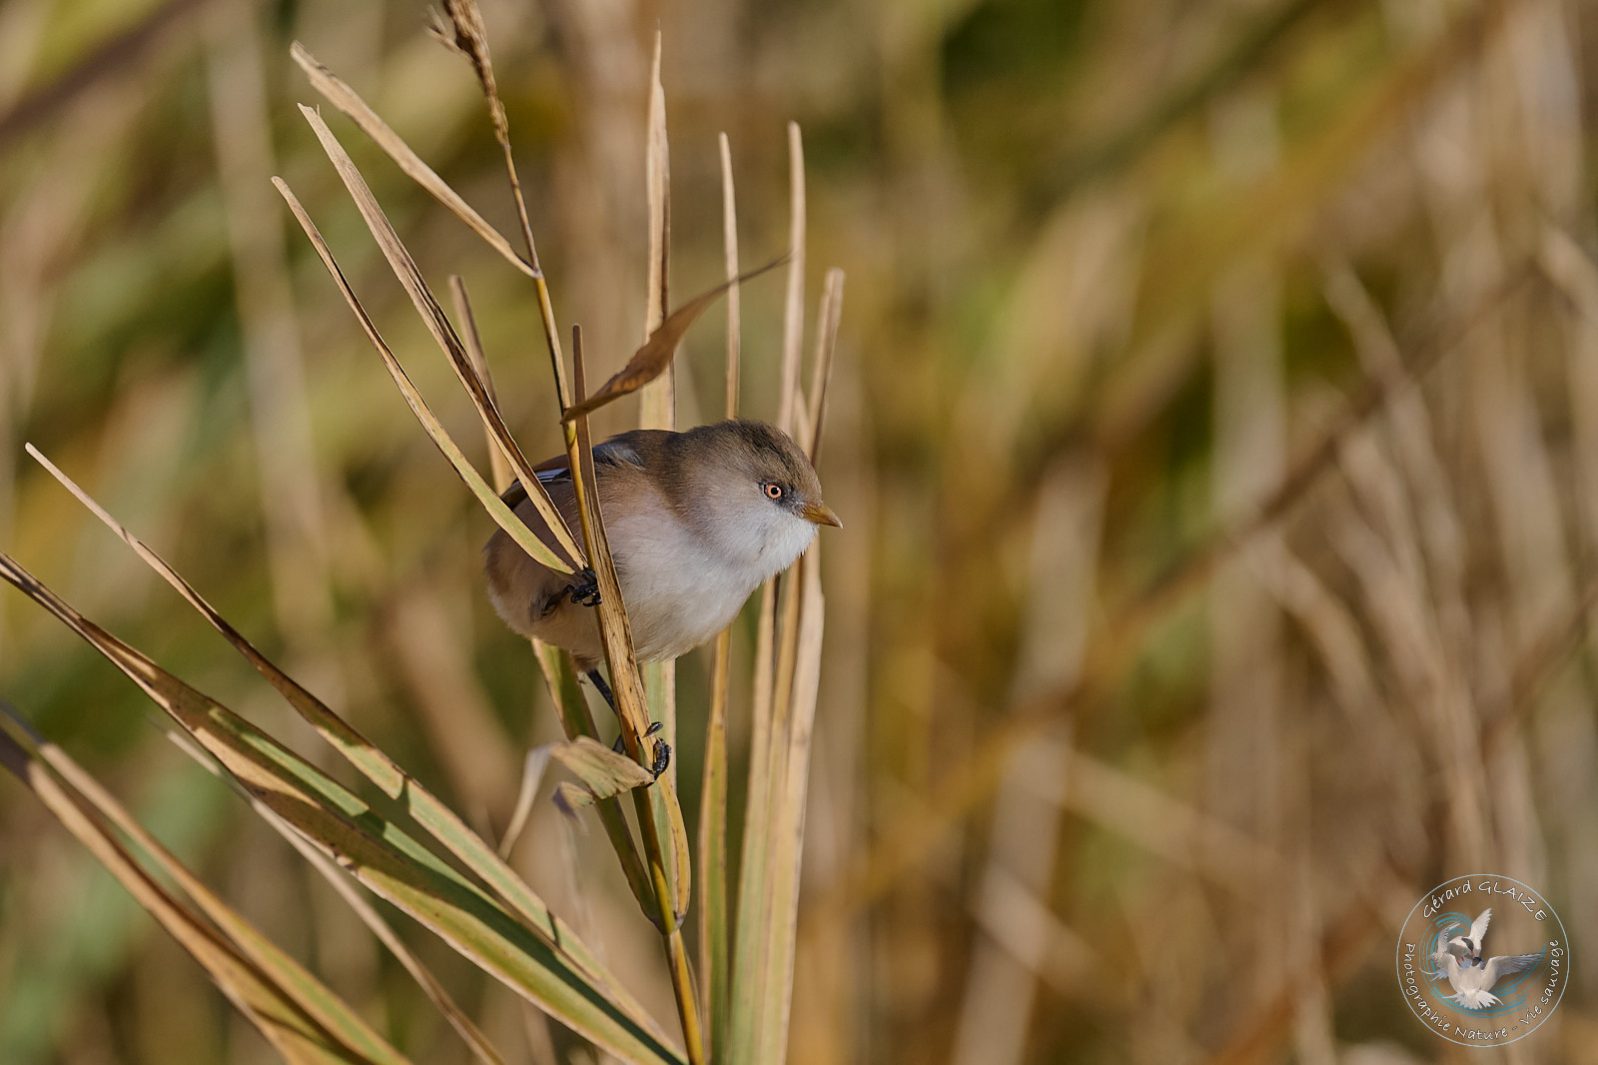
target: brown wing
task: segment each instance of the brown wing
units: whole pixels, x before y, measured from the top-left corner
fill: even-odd
[[[647,469],[654,458],[660,454],[666,438],[675,435],[669,431],[640,429],[622,433],[607,439],[593,448],[597,476],[604,477],[604,468],[628,465]],[[560,455],[545,460],[532,467],[540,482],[550,491],[552,485],[571,482],[568,456]],[[518,479],[500,495],[502,500],[514,509],[529,498],[526,489]]]

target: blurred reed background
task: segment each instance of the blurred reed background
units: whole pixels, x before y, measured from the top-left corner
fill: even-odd
[[[718,130],[730,135],[746,264],[787,247],[787,119],[803,125],[808,173],[809,307],[830,264],[850,273],[821,476],[848,529],[826,543],[827,630],[806,847],[791,1061],[833,1063],[1598,1061],[1598,761],[1589,609],[1598,590],[1598,293],[1591,114],[1598,10],[1573,0],[946,1],[887,4],[484,0],[535,229],[563,321],[583,323],[594,381],[616,370],[644,332],[647,233],[643,154],[650,42],[661,28],[672,157],[673,291],[693,292],[722,278]],[[281,173],[316,215],[379,325],[460,441],[478,441],[476,424],[292,104],[316,99],[287,50],[303,40],[505,233],[516,227],[475,81],[427,36],[419,2],[7,0],[0,8],[0,546],[167,667],[294,741],[309,735],[146,570],[21,452],[31,439],[166,556],[246,632],[478,825],[499,832],[514,805],[524,751],[560,735],[532,655],[491,617],[476,571],[489,524],[415,425],[270,186]],[[467,1060],[445,1023],[285,843],[149,727],[143,696],[19,595],[0,594],[0,693],[89,767],[175,851],[419,1062]],[[11,778],[0,775],[0,1063],[263,1062],[272,1054],[186,957]],[[1499,870],[1543,889],[1560,908],[1575,949],[1574,981],[1554,1022],[1507,1050],[1462,1051],[1421,1031],[1394,988],[1392,938],[1413,901],[1445,876]],[[429,276],[465,275],[508,419],[533,457],[562,450],[529,288],[362,139],[349,147]],[[602,835],[540,803],[515,860],[542,895],[593,939],[657,1017],[672,1017],[670,985]],[[510,995],[420,930],[405,935],[494,1039],[518,1060],[554,1061]],[[775,418],[783,291],[775,277],[744,286],[744,411]],[[720,417],[722,326],[708,314],[677,359],[681,424]],[[677,758],[692,829],[704,740],[685,719]],[[709,654],[679,664],[684,707],[704,705]],[[750,707],[733,701],[734,782],[740,780]],[[600,436],[634,424],[630,400],[597,416]],[[735,678],[750,670],[752,622],[734,640]],[[560,1039],[559,1060],[594,1060]]]

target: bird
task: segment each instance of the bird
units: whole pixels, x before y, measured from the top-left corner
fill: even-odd
[[[823,499],[819,477],[803,449],[785,432],[759,420],[731,419],[682,431],[637,429],[611,437],[593,448],[597,498],[639,661],[671,660],[710,640],[730,623],[756,586],[790,566],[809,547],[820,527],[843,525]],[[484,546],[484,569],[489,599],[499,617],[515,632],[565,649],[614,709],[614,697],[597,667],[603,653],[595,607],[599,597],[593,572],[563,573],[537,562],[499,528]],[[569,462],[564,456],[536,465],[532,470],[572,531],[581,527]],[[554,548],[554,537],[527,495],[527,487],[517,480],[501,497],[542,541]]]
[[[1503,977],[1534,970],[1543,959],[1543,954],[1502,955],[1484,959],[1482,955],[1483,941],[1493,913],[1490,908],[1483,911],[1468,929],[1462,924],[1455,924],[1448,932],[1466,932],[1466,935],[1450,935],[1442,949],[1433,952],[1434,975],[1445,977],[1455,993],[1446,997],[1469,1009],[1483,1009],[1498,1005],[1502,1000],[1491,991]]]
[[[1457,957],[1465,967],[1482,965],[1482,945],[1492,917],[1491,907],[1483,910],[1468,928],[1462,924],[1456,924],[1448,931],[1468,933],[1464,935],[1456,935],[1447,940],[1445,949]]]

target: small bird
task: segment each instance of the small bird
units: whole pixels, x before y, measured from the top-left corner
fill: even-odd
[[[766,579],[789,567],[810,544],[820,525],[842,527],[837,515],[823,502],[819,480],[807,456],[787,433],[761,422],[735,419],[683,431],[633,430],[611,438],[593,448],[598,499],[639,661],[672,659],[711,639],[731,622],[752,591]],[[603,650],[594,610],[599,598],[593,574],[562,574],[533,560],[502,530],[496,531],[484,548],[487,588],[496,612],[513,631],[566,649],[609,701],[609,689],[596,669]],[[535,473],[572,530],[581,528],[569,464],[564,456],[536,466]],[[501,496],[536,535],[553,547],[552,536],[519,481]]]
[[[1471,924],[1468,929],[1462,924],[1455,924],[1449,932],[1464,932],[1464,935],[1455,935],[1447,941],[1445,949],[1452,954],[1466,967],[1482,965],[1482,945],[1492,918],[1492,908],[1486,908]]]
[[[1446,977],[1455,994],[1446,997],[1469,1009],[1482,1009],[1498,1005],[1502,999],[1491,993],[1494,986],[1505,977],[1535,969],[1543,959],[1543,954],[1504,955],[1483,959],[1482,954],[1483,941],[1493,913],[1490,908],[1479,915],[1468,929],[1463,924],[1455,925],[1449,932],[1468,932],[1468,935],[1453,935],[1446,942],[1444,948],[1433,953],[1434,974]]]

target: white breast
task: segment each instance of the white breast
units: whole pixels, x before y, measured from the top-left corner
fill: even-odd
[[[758,551],[729,550],[729,544],[713,542],[664,505],[637,508],[608,524],[609,539],[630,618],[636,653],[642,661],[675,657],[709,640],[729,624],[760,581],[789,566],[815,535],[811,523],[777,514],[782,520],[768,528]]]
[[[697,537],[673,514],[662,509],[653,513],[631,515],[616,521],[608,531],[630,620],[636,653],[642,661],[675,657],[710,639],[732,620],[754,585],[722,563],[709,551],[710,546]]]

